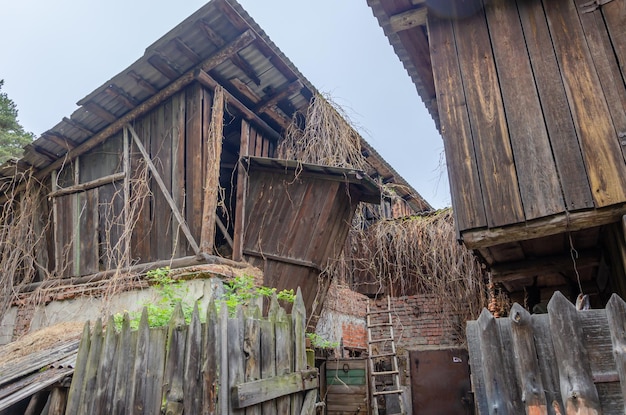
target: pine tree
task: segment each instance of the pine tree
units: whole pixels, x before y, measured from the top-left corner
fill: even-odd
[[[23,153],[23,147],[33,141],[34,137],[32,133],[26,132],[17,120],[18,112],[16,105],[1,89],[4,84],[4,80],[0,80],[0,164],[13,157],[21,157]]]

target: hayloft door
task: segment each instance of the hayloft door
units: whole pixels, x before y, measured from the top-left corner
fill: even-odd
[[[443,350],[409,351],[411,376],[412,402],[413,414],[424,415],[473,415],[473,402],[471,398],[471,390],[468,357],[468,351],[461,349],[449,349]]]

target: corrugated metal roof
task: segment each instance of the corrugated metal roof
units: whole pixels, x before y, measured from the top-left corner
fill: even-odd
[[[50,347],[27,355],[18,359],[11,360],[0,367],[0,411],[5,409],[62,380],[73,373],[80,340],[71,340],[57,343]]]
[[[183,74],[194,69],[198,63],[204,61],[250,28],[257,37],[253,42],[211,70],[210,74],[234,96],[254,111],[255,105],[270,98],[279,90],[299,80],[303,87],[275,105],[275,112],[289,121],[295,111],[304,111],[317,91],[313,86],[275,45],[258,25],[235,0],[212,0],[148,47],[141,58],[76,103],[80,106],[69,118],[65,118],[26,148],[22,161],[40,170],[62,157],[72,148],[85,142],[167,86]],[[362,138],[364,146],[375,161],[376,168],[382,176],[391,177],[404,189],[398,192],[417,210],[429,210],[431,206]],[[268,113],[258,114],[262,120],[279,131],[280,126],[275,117]],[[243,94],[235,87],[235,83],[244,85],[251,94]],[[252,100],[249,95],[259,97]]]

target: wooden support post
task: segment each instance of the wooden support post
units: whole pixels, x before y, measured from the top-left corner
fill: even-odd
[[[224,92],[222,87],[216,87],[214,93],[211,120],[206,145],[206,170],[204,194],[200,249],[202,253],[212,254],[214,247],[217,200],[219,185],[220,164],[222,147],[223,131],[224,101]]]
[[[56,198],[52,200],[53,220],[54,246],[54,253],[55,263],[54,274],[58,277],[61,269],[62,255],[62,247],[60,247],[60,239],[58,223],[58,203]],[[57,182],[58,176],[57,170],[53,170],[51,174],[51,186],[53,194],[57,189],[58,191],[58,186]]]
[[[171,209],[183,232],[187,238],[195,254],[201,253],[198,245],[192,235],[187,224],[168,191],[166,186],[159,174],[150,157],[134,129],[131,125],[127,125],[128,130],[131,132],[134,141],[137,147],[140,151],[152,174],[159,187],[163,193]]]
[[[244,166],[243,157],[248,156],[249,148],[250,126],[248,122],[242,119],[240,140],[239,161],[237,168],[237,183],[235,207],[234,228],[233,255],[233,260],[238,261],[242,261],[243,251],[243,237],[245,221],[245,209],[247,189],[248,180],[247,173]]]
[[[131,173],[130,150],[130,144],[128,130],[125,126],[123,129],[123,162],[124,184],[123,190],[124,202],[124,209],[123,207],[125,233],[124,234],[124,255],[123,253],[124,262],[123,266],[130,266],[131,240],[132,234],[130,224],[131,219],[130,214],[131,207],[130,204],[130,185]]]

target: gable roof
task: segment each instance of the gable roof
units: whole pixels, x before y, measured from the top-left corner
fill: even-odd
[[[306,109],[316,90],[235,0],[212,0],[182,22],[147,48],[142,57],[79,101],[79,107],[69,118],[65,118],[26,147],[23,158],[14,165],[0,166],[0,175],[11,176],[17,169],[35,168],[37,177],[44,177],[62,164],[89,150],[121,129],[123,125],[146,112],[163,100],[195,81],[223,85],[229,95],[229,102],[247,118],[269,130],[281,131],[289,124],[294,113]],[[432,209],[430,205],[361,137],[363,149],[370,163],[383,178],[397,184],[397,192],[417,211]]]

